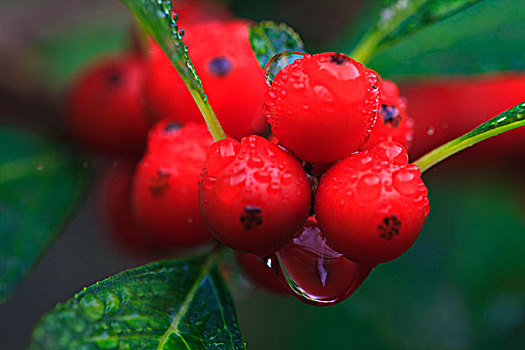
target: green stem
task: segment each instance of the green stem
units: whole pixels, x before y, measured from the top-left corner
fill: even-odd
[[[410,2],[404,9],[396,11],[393,17],[383,21],[380,19],[369,29],[349,55],[349,56],[363,64],[368,63],[371,58],[376,54],[384,39],[389,35],[407,19],[419,10],[428,0],[415,0]],[[388,11],[388,9],[383,9],[382,11]]]
[[[460,151],[465,149],[487,139],[518,127],[525,126],[525,101],[493,118],[476,128],[460,137],[445,144],[430,152],[412,163],[419,167],[422,173],[438,163]]]
[[[167,0],[160,1],[152,0],[122,0],[129,8],[143,28],[154,37],[156,41],[166,54],[184,82],[197,105],[215,141],[227,138],[203,90],[202,84],[188,55],[176,22],[172,15],[172,6],[171,1]]]

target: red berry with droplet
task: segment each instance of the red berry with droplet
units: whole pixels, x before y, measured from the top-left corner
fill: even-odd
[[[251,134],[240,142],[230,139],[218,141],[211,148],[206,159],[206,163],[199,188],[199,200],[204,218],[215,238],[228,247],[245,252],[256,254],[263,257],[271,254],[286,244],[301,228],[308,215],[311,195],[308,179],[299,161],[290,154],[263,138]]]
[[[75,140],[90,149],[97,152],[121,155],[139,155],[144,147],[149,124],[147,119],[143,94],[145,75],[145,68],[143,62],[136,56],[122,56],[102,60],[96,63],[81,74],[74,83],[69,94],[67,102],[67,121]]]
[[[354,60],[340,53],[324,53],[313,55],[308,55],[296,60],[278,72],[265,98],[265,111],[273,132],[282,145],[290,150],[302,160],[314,163],[325,163],[335,161],[348,155],[357,150],[367,139],[369,133],[375,122],[379,105],[379,79],[376,73],[364,67]]]
[[[354,261],[373,265],[391,260],[403,254],[414,242],[423,226],[429,210],[428,191],[421,178],[420,170],[416,165],[408,164],[408,156],[406,151],[400,144],[393,142],[383,142],[376,146],[372,150],[356,153],[340,161],[325,173],[321,179],[316,193],[315,204],[316,217],[322,230],[332,247]]]
[[[409,150],[413,139],[413,120],[407,114],[406,102],[404,98],[399,96],[399,90],[397,86],[394,82],[388,80],[384,80],[381,85],[381,103],[376,123],[370,134],[368,141],[359,149],[364,150],[368,150],[383,141],[394,141],[399,143]]]
[[[372,269],[370,266],[360,264],[347,259],[340,253],[330,247],[313,216],[305,224],[301,232],[287,245],[277,253],[280,264],[281,274],[284,281],[296,295],[302,300],[315,305],[331,305],[344,300],[356,291]]]
[[[280,294],[287,294],[288,291],[281,282],[276,273],[265,263],[263,259],[253,254],[245,253],[239,251],[235,251],[235,256],[238,263],[243,272],[252,283],[266,290]]]
[[[210,103],[226,133],[236,139],[254,133],[264,133],[268,128],[262,109],[264,95],[268,88],[261,68],[253,52],[249,38],[249,22],[239,20],[230,22],[210,22],[187,27],[184,41],[189,47],[189,55],[201,80]],[[157,44],[152,43],[148,61],[148,76],[146,90],[149,106],[157,119],[167,118],[180,123],[191,121],[199,122],[203,119],[199,110],[187,88],[167,57]]]
[[[136,216],[149,234],[151,239],[160,245],[181,250],[195,248],[212,241],[212,237],[205,224],[200,213],[197,193],[199,181],[207,151],[213,140],[204,124],[189,123],[179,129],[173,128],[169,121],[162,121],[155,126],[150,135],[148,151],[138,165],[134,179],[133,192],[133,204]]]

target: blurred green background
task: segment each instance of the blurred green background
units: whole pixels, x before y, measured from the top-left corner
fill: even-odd
[[[525,180],[522,169],[501,164],[490,169],[452,161],[433,169],[424,178],[430,190],[431,212],[420,238],[411,250],[401,258],[377,268],[354,296],[339,305],[326,308],[312,307],[292,298],[276,297],[243,285],[234,291],[240,325],[250,349],[525,349]],[[35,125],[44,124],[62,128],[51,107],[59,100],[70,79],[81,67],[94,58],[125,47],[131,18],[126,8],[116,0],[71,1],[3,0],[0,5],[0,113],[5,121]],[[96,198],[92,195],[67,231],[54,245],[32,275],[23,282],[8,302],[0,306],[0,349],[23,349],[27,345],[31,329],[41,315],[85,286],[130,267],[141,265],[145,258],[122,254],[107,235],[107,227],[98,223],[95,217]],[[366,22],[367,17],[355,17],[365,1],[330,0],[325,2],[280,0],[254,1],[228,0],[230,7],[243,17],[286,21],[300,33],[309,48],[348,48],[353,40],[346,40],[346,33],[358,33],[360,27],[354,23]],[[492,0],[436,26],[420,31],[411,42],[401,43],[383,54],[376,64],[387,71],[392,70],[394,57],[400,57],[399,73],[407,75],[423,72],[427,61],[436,73],[447,72],[451,55],[464,55],[465,40],[455,39],[426,54],[421,53],[421,45],[432,40],[439,42],[440,34],[451,32],[471,38],[457,29],[485,19],[492,25],[491,34],[525,15],[525,5],[522,0]],[[519,59],[525,52],[524,46],[495,46],[490,53],[481,45],[470,50],[496,58],[514,50],[514,59],[495,69],[521,69],[525,62]],[[525,40],[525,23],[520,31],[508,31],[516,41]],[[89,164],[97,173],[103,167],[95,161]],[[500,6],[503,12],[493,12]],[[79,162],[86,158],[79,154]]]

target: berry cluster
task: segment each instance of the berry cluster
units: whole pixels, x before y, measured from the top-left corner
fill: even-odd
[[[352,294],[376,265],[393,259],[404,253],[415,241],[429,211],[427,191],[418,168],[408,163],[407,147],[411,138],[411,122],[406,115],[405,103],[393,82],[381,82],[377,74],[341,53],[324,53],[315,55],[304,55],[278,72],[266,96],[264,108],[273,132],[273,143],[254,135],[243,138],[240,142],[230,139],[215,142],[208,152],[199,190],[200,207],[205,221],[214,237],[223,244],[238,251],[237,258],[247,271],[251,271],[257,284],[263,283],[265,270],[269,289],[275,290],[275,275],[297,295],[313,303],[331,303],[340,301]]]
[[[249,22],[230,18],[224,10],[214,17],[203,9],[200,15],[207,23],[187,19],[185,41],[190,47],[189,54],[206,90],[210,103],[229,138],[214,142],[182,80],[160,48],[150,39],[146,56],[136,52],[129,56],[101,64],[79,80],[70,93],[68,114],[73,133],[91,149],[122,155],[142,156],[137,164],[127,161],[118,169],[113,169],[103,190],[107,192],[104,208],[113,216],[112,227],[122,236],[127,235],[135,248],[166,250],[180,254],[208,247],[217,242],[235,250],[238,263],[256,283],[278,292],[290,292],[311,303],[328,304],[343,300],[356,290],[376,265],[393,259],[404,253],[415,241],[429,211],[427,191],[418,168],[408,163],[407,149],[412,140],[412,122],[407,115],[405,102],[394,83],[381,80],[377,73],[341,53],[305,54],[280,70],[269,87],[249,42]],[[267,138],[262,137],[271,128],[272,134]]]

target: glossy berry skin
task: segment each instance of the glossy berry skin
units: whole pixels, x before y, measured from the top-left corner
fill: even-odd
[[[206,153],[213,141],[205,125],[201,124],[189,123],[179,129],[173,129],[168,122],[164,121],[157,124],[150,133],[148,152],[144,156],[137,167],[133,185],[133,206],[136,217],[149,234],[151,239],[159,245],[177,250],[193,249],[211,242],[213,239],[202,219],[199,208],[197,192],[199,179],[205,159]]]
[[[262,109],[264,95],[268,88],[262,69],[255,57],[249,39],[249,22],[237,20],[229,22],[210,22],[187,27],[184,42],[189,48],[189,55],[201,80],[211,105],[226,133],[231,137],[237,139],[252,133],[264,133],[268,128]],[[201,122],[202,118],[198,108],[183,82],[160,47],[152,43],[148,61],[148,75],[146,92],[150,109],[157,119],[167,118],[180,123],[191,121]]]
[[[373,265],[394,259],[407,251],[417,238],[429,211],[428,191],[420,176],[419,167],[408,163],[407,151],[399,144],[394,142],[382,142],[370,151],[359,152],[340,161],[325,173],[321,179],[316,193],[315,204],[316,215],[320,226],[327,239],[333,248],[342,253],[348,258],[357,262]]]
[[[373,268],[369,266],[357,263],[346,258],[340,253],[330,247],[313,216],[304,225],[302,230],[283,248],[277,254],[280,264],[281,277],[286,285],[302,300],[315,305],[332,305],[342,301],[354,293],[368,275]],[[288,279],[292,283],[285,283]]]
[[[68,124],[74,139],[85,147],[93,151],[113,155],[136,156],[144,149],[149,123],[145,111],[144,93],[145,69],[142,60],[134,56],[119,56],[121,57],[106,58],[94,64],[79,75],[73,84],[67,98],[66,115]]]
[[[149,240],[147,234],[135,218],[132,211],[131,204],[131,197],[132,183],[134,172],[134,164],[126,160],[117,162],[107,170],[99,189],[99,194],[98,198],[99,202],[98,208],[101,219],[108,222],[109,228],[112,235],[118,246],[135,253],[151,253],[157,250]]]
[[[273,253],[286,244],[301,228],[308,215],[311,195],[308,179],[300,163],[289,153],[259,136],[252,135],[242,139],[240,143],[231,139],[226,139],[216,142],[209,151],[199,188],[199,196],[201,208],[204,218],[215,238],[225,245],[233,249],[265,257]]]
[[[276,273],[269,267],[265,263],[263,259],[253,254],[246,253],[235,251],[235,257],[241,269],[246,276],[253,284],[273,293],[282,294],[288,294],[288,291],[281,282]]]
[[[384,141],[394,141],[399,143],[409,150],[412,143],[414,130],[413,121],[408,115],[405,98],[399,96],[399,90],[397,86],[394,82],[385,79],[381,84],[381,95],[380,100],[381,102],[376,123],[370,133],[368,141],[359,149],[363,150],[368,150],[372,148],[376,145]]]
[[[273,132],[282,145],[291,151],[302,160],[312,163],[326,163],[338,160],[357,150],[366,140],[375,122],[379,105],[379,79],[375,73],[347,56],[337,53],[323,53],[314,55],[306,55],[288,65],[278,72],[266,96],[264,109]]]

